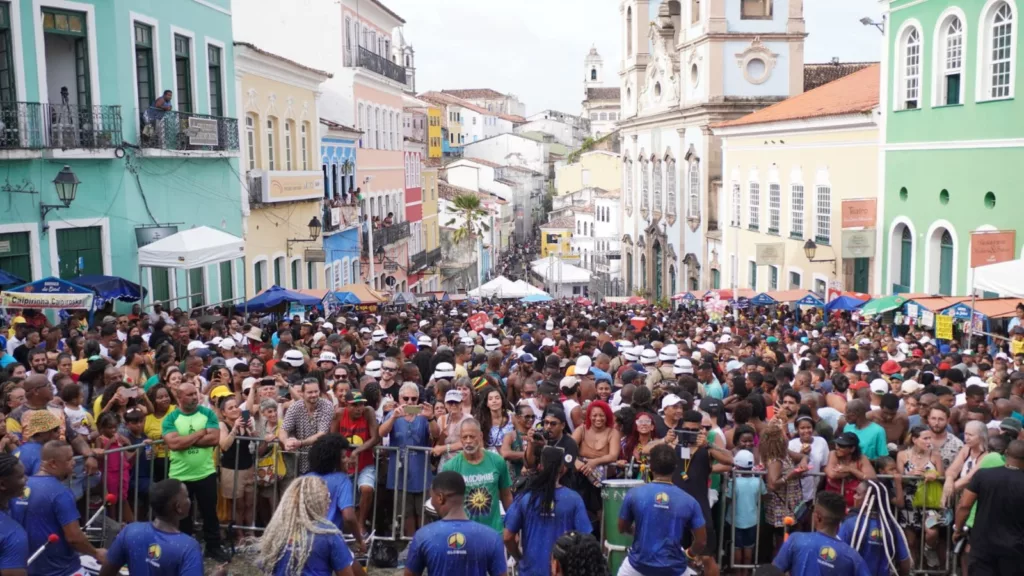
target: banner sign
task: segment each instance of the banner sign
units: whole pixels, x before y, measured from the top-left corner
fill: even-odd
[[[1015,233],[1014,229],[1006,231],[994,231],[972,232],[970,236],[971,240],[970,264],[971,268],[999,263],[1015,259],[1016,248]]]
[[[935,335],[936,339],[953,340],[953,320],[952,316],[940,315],[935,317],[936,322]]]
[[[781,242],[777,243],[756,244],[756,251],[755,262],[757,266],[769,265],[780,266],[784,266],[784,260],[785,244]]]
[[[44,309],[79,309],[92,310],[94,294],[82,294],[26,292],[5,292],[0,293],[0,307],[9,308]]]
[[[876,218],[877,199],[852,199],[850,200],[843,200],[841,204],[841,220],[843,229],[850,228],[872,228],[875,226]]]
[[[478,332],[484,329],[485,325],[489,322],[489,318],[486,314],[481,312],[473,315],[468,318],[468,321],[472,330]]]
[[[843,259],[852,258],[871,258],[875,256],[876,234],[874,230],[842,230],[842,244],[841,255]]]

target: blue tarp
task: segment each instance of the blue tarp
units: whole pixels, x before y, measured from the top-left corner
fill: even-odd
[[[760,293],[755,296],[749,300],[751,305],[760,306],[768,306],[777,304],[777,301],[769,296],[765,293]]]
[[[841,296],[829,302],[825,306],[825,312],[832,312],[837,310],[842,311],[850,311],[855,310],[864,304],[866,302],[849,296]]]
[[[24,280],[13,275],[5,271],[0,270],[0,285],[6,286],[7,285],[12,285],[23,284],[26,282]]]
[[[352,305],[361,303],[360,298],[351,292],[334,292],[334,297],[337,301],[338,304],[345,305],[352,304]]]
[[[248,311],[253,312],[261,312],[276,308],[286,303],[295,303],[306,306],[315,306],[320,304],[320,299],[314,297],[291,291],[276,285],[274,285],[247,302],[246,306]]]
[[[796,306],[806,306],[823,307],[824,303],[821,299],[814,295],[809,293],[805,296],[796,302]]]
[[[730,299],[729,304],[739,310],[744,310],[749,308],[751,304],[751,300],[745,297],[741,297],[737,299]]]
[[[540,302],[544,302],[551,301],[552,297],[546,294],[532,294],[520,299],[520,302],[529,303]]]
[[[139,301],[146,290],[137,284],[119,277],[99,275],[86,275],[74,279],[76,284],[93,290],[97,296],[94,302],[96,308],[102,308],[108,300],[116,299],[121,301],[134,302]]]

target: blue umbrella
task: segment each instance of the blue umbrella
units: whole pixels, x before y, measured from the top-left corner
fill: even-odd
[[[0,285],[6,286],[7,285],[23,284],[26,281],[0,269]]]
[[[315,306],[320,304],[320,299],[313,296],[309,296],[274,285],[247,302],[247,308],[249,312],[260,312],[276,308],[286,303],[296,303],[306,306]]]
[[[74,279],[75,284],[91,289],[97,294],[96,307],[101,309],[107,300],[115,299],[130,302],[135,302],[141,299],[142,295],[146,293],[146,289],[141,287],[137,284],[119,277],[100,275],[86,275]]]
[[[862,306],[866,302],[849,296],[841,296],[827,303],[824,308],[826,313],[829,313],[836,310],[845,311],[852,311]]]
[[[553,300],[553,298],[546,294],[531,294],[520,299],[520,302],[528,303],[545,302]]]

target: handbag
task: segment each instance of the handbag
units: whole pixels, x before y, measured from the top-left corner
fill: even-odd
[[[943,492],[943,483],[937,480],[925,481],[919,486],[912,499],[912,506],[916,509],[941,509],[942,496]]]

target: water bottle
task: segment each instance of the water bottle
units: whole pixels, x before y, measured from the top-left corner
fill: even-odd
[[[146,461],[151,461],[153,458],[153,448],[152,444],[144,444],[144,454]]]

